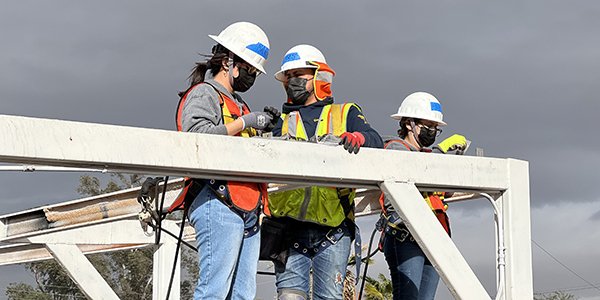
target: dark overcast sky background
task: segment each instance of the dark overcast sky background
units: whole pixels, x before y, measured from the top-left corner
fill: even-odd
[[[358,102],[371,124],[383,135],[395,134],[398,124],[388,116],[395,112],[403,98],[414,91],[428,91],[440,99],[447,124],[441,139],[459,132],[472,141],[470,156],[476,147],[484,149],[485,156],[515,158],[529,161],[532,215],[532,239],[577,274],[572,274],[533,243],[534,289],[538,293],[562,289],[583,299],[600,299],[600,290],[590,287],[578,275],[600,287],[600,198],[592,188],[597,184],[600,165],[600,144],[598,140],[600,77],[600,2],[596,1],[414,1],[226,1],[128,2],[106,1],[13,1],[5,3],[0,11],[0,113],[5,114],[174,130],[174,114],[178,99],[176,92],[187,88],[187,77],[194,62],[202,59],[197,53],[209,53],[213,42],[206,34],[217,34],[230,23],[243,20],[258,24],[270,38],[271,50],[266,67],[268,74],[259,77],[254,87],[242,96],[255,110],[267,105],[280,106],[286,98],[283,88],[272,76],[279,68],[284,53],[294,45],[305,43],[319,47],[336,73],[332,89],[336,102]],[[490,293],[494,293],[494,252],[492,211],[484,201],[476,201],[451,206],[450,213],[455,241]],[[79,174],[1,172],[0,178],[2,214],[79,198],[75,190]],[[18,266],[0,267],[0,300],[8,282],[32,279]],[[259,298],[271,299],[275,288],[271,278],[259,278]],[[374,277],[380,272],[388,275],[383,256],[369,273]],[[373,218],[363,218],[363,241],[367,238]],[[438,299],[452,299],[444,285],[440,284]]]

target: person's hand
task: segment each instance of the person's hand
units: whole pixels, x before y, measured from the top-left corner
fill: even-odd
[[[268,114],[272,117],[272,119],[263,130],[263,131],[267,132],[271,132],[273,130],[277,123],[281,115],[281,113],[275,108],[271,106],[265,106],[264,108],[264,112]]]
[[[445,153],[448,151],[460,150],[464,150],[465,149],[467,145],[466,138],[461,135],[455,134],[438,144],[439,149],[443,151]]]
[[[363,135],[359,132],[345,132],[340,136],[341,140],[339,144],[344,146],[344,150],[345,148],[349,153],[353,153],[357,154],[358,153],[361,146],[365,144],[365,139]]]
[[[260,130],[265,128],[272,120],[273,119],[271,115],[267,113],[263,112],[252,112],[242,116],[241,118],[244,124],[242,130],[243,130],[250,127],[253,128],[258,129]]]

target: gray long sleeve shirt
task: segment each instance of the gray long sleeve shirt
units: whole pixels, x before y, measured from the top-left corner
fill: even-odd
[[[227,130],[223,121],[222,110],[220,104],[219,93],[214,89],[216,88],[225,96],[233,100],[238,106],[241,112],[243,104],[242,97],[235,93],[233,95],[221,84],[214,80],[210,79],[205,81],[210,84],[199,84],[189,91],[181,113],[181,123],[182,131],[187,132],[192,132],[227,135]],[[211,83],[215,88],[212,88]]]

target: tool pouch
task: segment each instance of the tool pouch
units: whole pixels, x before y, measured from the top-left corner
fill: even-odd
[[[285,266],[288,258],[290,241],[290,235],[288,231],[288,222],[284,219],[265,216],[262,221],[261,228],[261,242],[259,260],[267,260],[272,261],[275,265],[276,270],[285,270]]]

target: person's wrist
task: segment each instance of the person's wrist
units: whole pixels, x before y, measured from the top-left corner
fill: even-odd
[[[240,118],[242,122],[242,130],[246,129],[245,122],[244,118],[242,117]]]

